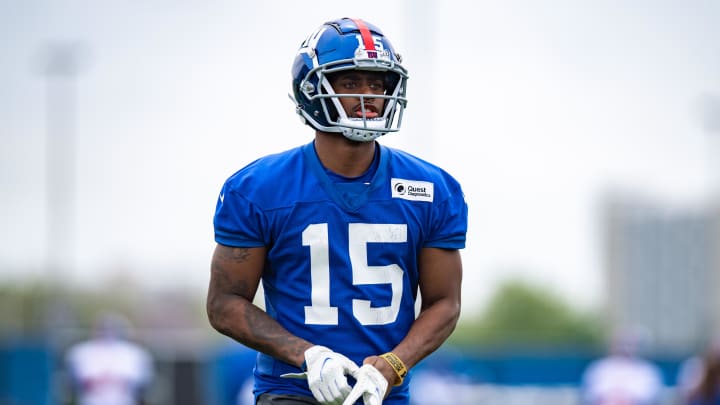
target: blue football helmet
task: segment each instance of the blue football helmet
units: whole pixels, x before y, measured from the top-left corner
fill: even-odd
[[[401,64],[401,58],[379,28],[371,24],[358,19],[342,18],[325,23],[310,35],[301,45],[295,58],[292,70],[292,93],[290,97],[296,105],[296,111],[307,125],[324,132],[337,132],[354,141],[371,141],[387,133],[399,130],[407,101],[406,96],[407,71]],[[385,91],[384,95],[337,94],[331,86],[327,76],[333,73],[351,69],[385,72]],[[384,111],[376,118],[359,117],[348,117],[338,98],[351,96],[357,98],[369,97],[385,99]]]

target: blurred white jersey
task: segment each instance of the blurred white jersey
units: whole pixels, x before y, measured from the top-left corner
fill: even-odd
[[[140,390],[147,387],[154,375],[151,356],[145,349],[134,343],[117,339],[94,339],[74,345],[69,351],[66,359],[71,377],[74,382],[79,405],[138,405]]]
[[[597,360],[590,364],[583,377],[583,395],[585,404],[610,404],[625,405],[654,404],[658,403],[663,387],[659,368],[652,363],[641,358],[621,356],[610,356]]]

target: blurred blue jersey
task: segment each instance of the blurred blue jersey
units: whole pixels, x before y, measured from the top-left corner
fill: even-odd
[[[415,303],[418,287],[418,254],[423,247],[464,249],[467,226],[467,206],[459,183],[447,173],[436,166],[401,151],[377,144],[376,159],[368,175],[355,179],[341,178],[326,171],[317,157],[313,142],[303,146],[256,160],[230,177],[221,190],[214,219],[215,239],[218,244],[235,247],[268,247],[267,261],[262,280],[264,291],[266,312],[292,333],[316,344],[326,346],[361,364],[364,357],[388,352],[403,339],[415,318]],[[296,367],[260,353],[255,367],[256,392],[288,393],[311,396],[306,381],[280,378],[279,374],[301,371]],[[407,401],[408,378],[403,386],[395,388],[389,400]]]

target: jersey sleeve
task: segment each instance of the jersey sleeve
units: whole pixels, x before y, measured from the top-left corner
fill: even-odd
[[[221,191],[217,203],[213,222],[215,241],[220,244],[235,247],[258,247],[267,245],[262,231],[265,222],[263,211],[255,204],[239,193],[231,184],[226,182]]]
[[[461,188],[458,183],[452,182],[445,199],[439,202],[433,209],[433,219],[431,227],[431,231],[424,247],[429,247],[449,249],[460,249],[465,248],[468,217],[468,207]]]

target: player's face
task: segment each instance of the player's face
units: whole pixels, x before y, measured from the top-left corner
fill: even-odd
[[[340,102],[349,118],[378,118],[382,113],[386,99],[370,97],[373,95],[385,95],[385,88],[384,73],[379,72],[361,71],[351,71],[336,73],[330,80],[331,85],[337,94],[361,94],[366,96],[362,99],[357,97],[340,97]],[[365,116],[363,116],[363,103],[364,105]]]

